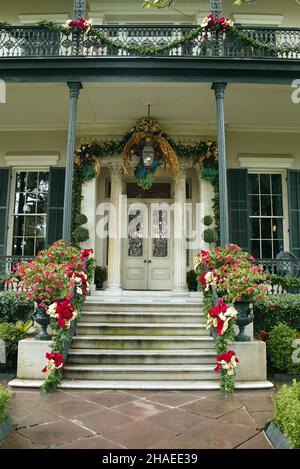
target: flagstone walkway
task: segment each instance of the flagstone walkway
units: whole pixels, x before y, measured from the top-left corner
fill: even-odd
[[[62,390],[42,398],[38,390],[14,390],[10,410],[15,430],[0,449],[69,448],[90,449],[136,448],[189,449],[229,448],[248,449],[272,449],[264,433],[263,429],[266,423],[272,416],[272,398],[275,390],[247,391],[237,391],[234,396],[225,399],[220,391],[191,391],[187,392],[165,391],[98,391]]]

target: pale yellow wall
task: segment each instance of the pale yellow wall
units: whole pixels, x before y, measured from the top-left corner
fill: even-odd
[[[12,24],[19,24],[18,14],[44,14],[46,19],[47,13],[68,13],[68,16],[71,16],[73,11],[73,0],[50,0],[52,1],[44,0],[14,0],[10,1],[4,0],[0,0],[0,21],[7,21]]]
[[[45,154],[47,151],[52,152],[60,152],[60,158],[58,162],[58,166],[64,166],[65,162],[67,135],[66,131],[58,132],[15,132],[0,132],[0,167],[6,166],[4,158],[6,152],[40,152]]]
[[[257,155],[266,154],[275,156],[278,155],[286,155],[290,154],[294,159],[293,167],[296,169],[300,169],[300,134],[291,133],[289,134],[280,133],[250,132],[227,132],[227,159],[229,168],[239,168],[238,154],[242,153],[259,154]]]

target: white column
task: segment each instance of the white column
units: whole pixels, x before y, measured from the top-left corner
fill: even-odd
[[[122,173],[120,163],[113,163],[110,165],[111,177],[111,203],[112,207],[109,216],[109,239],[108,262],[108,272],[107,291],[121,291],[121,250],[122,216],[120,208],[122,189]]]
[[[83,248],[91,248],[96,254],[96,217],[97,195],[97,176],[91,180],[84,183],[82,188],[82,192],[81,213],[87,216],[88,222],[84,225],[89,231],[89,239],[81,244]]]
[[[185,222],[186,224],[185,215],[186,189],[186,175],[184,167],[180,167],[180,171],[178,181],[175,185],[174,203],[174,268],[173,291],[178,292],[182,292],[187,291],[186,280],[186,243]]]

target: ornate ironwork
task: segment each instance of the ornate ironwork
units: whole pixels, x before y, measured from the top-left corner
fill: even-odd
[[[258,259],[257,263],[264,266],[265,270],[267,270],[270,274],[274,274],[282,276],[287,275],[291,275],[296,277],[300,277],[300,259],[295,260],[293,259]]]
[[[74,19],[78,19],[83,18],[85,17],[86,9],[86,0],[74,0]]]
[[[33,256],[0,256],[0,291],[3,291],[5,288],[10,289],[14,290],[17,289],[17,285],[12,284],[7,288],[6,285],[5,281],[8,276],[13,273],[13,270],[19,262],[23,261],[27,261],[33,259]]]
[[[130,53],[117,46],[106,46],[98,39],[88,38],[84,33],[71,30],[63,32],[53,30],[40,26],[1,26],[0,31],[0,58],[37,57],[124,57],[130,57],[140,55],[137,53]],[[182,45],[175,45],[172,49],[161,52],[156,56],[197,58],[210,57],[260,59],[270,58],[275,59],[300,59],[300,52],[290,52],[276,51],[257,46],[250,45],[245,41],[230,35],[225,36],[211,32],[207,33],[203,31],[194,39],[190,40]],[[107,37],[120,43],[124,46],[149,46],[154,47],[167,45],[174,40],[181,39],[194,30],[196,26],[182,25],[157,26],[151,25],[141,25],[137,26],[127,25],[101,25],[96,28]],[[300,29],[284,28],[256,28],[238,27],[239,31],[246,36],[267,46],[290,47],[300,47]]]
[[[210,0],[211,6],[211,11],[214,16],[221,17],[223,9],[222,0]]]

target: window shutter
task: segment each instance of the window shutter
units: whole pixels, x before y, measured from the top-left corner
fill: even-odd
[[[289,223],[290,245],[290,251],[300,259],[300,171],[294,170],[288,170],[288,191],[289,213]]]
[[[10,168],[1,168],[0,171],[0,255],[6,255],[7,232],[8,226],[9,197],[10,187],[10,182],[11,172]]]
[[[62,238],[63,216],[64,199],[65,177],[65,168],[50,168],[49,191],[49,202],[48,206],[47,227],[47,244],[48,246],[52,244],[56,241]]]
[[[228,169],[228,193],[229,215],[229,241],[240,246],[243,250],[249,251],[249,221],[248,198],[248,173],[246,169]]]

